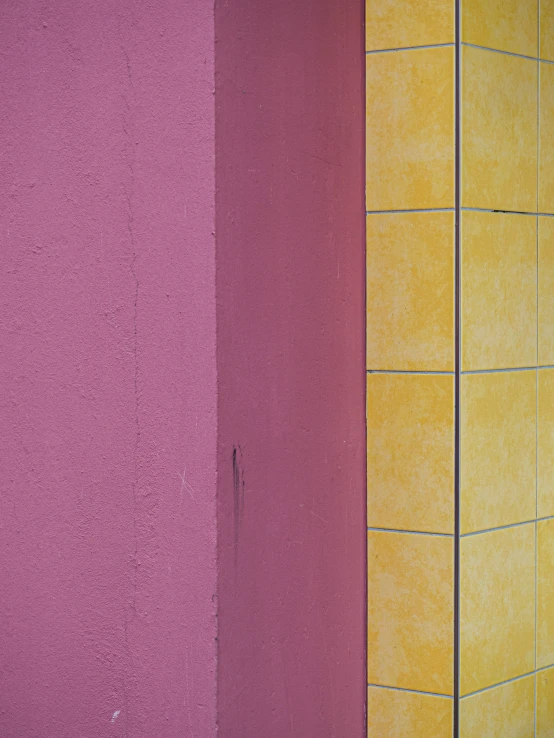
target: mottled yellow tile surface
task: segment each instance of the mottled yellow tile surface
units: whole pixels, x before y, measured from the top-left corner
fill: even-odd
[[[462,41],[494,49],[530,56],[537,57],[538,53],[538,0],[462,0]]]
[[[452,738],[453,714],[453,700],[450,699],[393,690],[375,688],[369,687],[368,692],[367,714],[368,730],[368,738]]]
[[[443,694],[452,694],[453,670],[453,539],[449,537],[369,531],[368,537],[368,684],[378,684]]]
[[[539,366],[554,365],[554,218],[540,217],[538,221],[539,244],[538,310],[539,322],[538,330],[539,350]]]
[[[536,677],[537,703],[537,727],[536,738],[554,738],[554,669],[548,669],[538,673]]]
[[[534,519],[536,510],[536,371],[466,374],[461,381],[461,531],[465,533],[502,526]]]
[[[445,533],[454,533],[454,376],[390,374],[369,374],[367,394],[368,482],[368,525],[372,527]]]
[[[463,699],[460,704],[460,738],[534,738],[534,676],[530,676]]]
[[[534,669],[535,607],[534,601],[535,581],[535,523],[514,527],[467,537],[461,539],[460,604],[461,694],[465,695],[527,673]]]
[[[537,202],[537,63],[531,60],[471,47],[462,47],[462,206],[469,207],[527,212],[536,212]]]
[[[540,57],[550,61],[554,61],[554,0],[540,0]]]
[[[537,524],[538,534],[537,560],[537,669],[554,664],[554,519],[550,520],[541,521]]]
[[[366,58],[367,71],[366,86],[366,202],[368,211],[454,207],[454,51],[452,46],[377,54],[369,54]]]
[[[467,211],[462,214],[462,367],[463,371],[535,366],[537,354],[537,218],[532,216]]]
[[[384,0],[366,0],[366,50],[391,49],[436,44],[453,43],[455,38],[455,21],[454,0]]]
[[[554,369],[543,369],[538,372],[538,517],[545,517],[554,515]]]
[[[540,63],[540,147],[539,170],[539,212],[548,213],[554,213],[554,64]]]
[[[454,212],[429,212],[373,215],[367,216],[367,368],[374,369],[453,371],[454,367]]]

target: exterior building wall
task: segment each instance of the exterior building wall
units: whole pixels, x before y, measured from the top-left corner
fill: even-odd
[[[549,736],[554,719],[552,625],[554,517],[551,468],[554,449],[554,354],[552,350],[553,199],[551,165],[554,82],[552,41],[554,6],[534,0],[498,4],[465,0],[461,2],[387,3],[367,0],[367,190],[368,546],[368,716],[369,736]]]
[[[268,3],[202,0],[6,2],[0,3],[0,371],[0,731],[1,738],[208,737],[362,736],[365,730],[365,531],[363,113],[363,6],[331,0]]]

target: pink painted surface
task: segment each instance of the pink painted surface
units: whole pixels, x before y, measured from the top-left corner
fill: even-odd
[[[0,346],[0,737],[5,738],[200,737],[215,736],[216,648],[216,392],[214,194],[213,4],[204,0],[160,0],[150,3],[127,0],[29,0],[0,2]]]
[[[363,119],[363,3],[338,0],[282,0],[268,3],[255,0],[229,0],[216,4],[217,273],[219,426],[218,462],[219,568],[219,721],[221,738],[362,738],[364,732],[365,674],[365,443]]]

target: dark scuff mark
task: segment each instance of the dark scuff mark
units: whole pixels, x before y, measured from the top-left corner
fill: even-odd
[[[235,567],[238,559],[239,533],[244,513],[244,492],[245,488],[244,471],[242,461],[242,450],[240,445],[233,447],[232,460],[233,488],[234,524],[234,545]]]

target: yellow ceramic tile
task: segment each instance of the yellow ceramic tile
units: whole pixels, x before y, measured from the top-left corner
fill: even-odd
[[[455,39],[455,23],[454,0],[386,0],[366,0],[366,23],[366,50],[390,49],[437,44],[453,43]]]
[[[494,49],[530,56],[537,57],[538,39],[538,0],[462,0],[462,41]]]
[[[538,372],[538,517],[554,516],[554,370],[544,369]]]
[[[467,211],[462,214],[462,367],[463,371],[535,366],[537,354],[537,218],[532,216]]]
[[[460,707],[460,738],[534,738],[534,676],[530,676],[461,700]]]
[[[534,666],[535,610],[534,596],[535,586],[535,523],[461,538],[460,591],[460,664],[461,694],[465,695],[533,671]]]
[[[378,54],[369,54],[366,58],[367,71],[366,88],[367,143],[366,148],[366,201],[368,211],[454,207],[454,51],[452,46]]]
[[[454,371],[454,212],[414,213],[368,215],[367,223],[367,366],[371,369]]]
[[[453,533],[454,483],[454,377],[445,375],[370,374],[368,378],[367,397],[368,455],[368,525],[372,527],[431,532]]]
[[[537,669],[554,664],[554,519],[550,520],[542,521],[537,524],[538,532],[537,559]]]
[[[453,537],[369,531],[368,536],[368,683],[432,692],[438,694],[452,694],[453,668]]]
[[[546,63],[540,63],[540,128],[539,187],[539,212],[548,213],[554,213],[554,65]]]
[[[536,507],[536,371],[467,374],[461,378],[461,533],[488,529],[535,519]]]
[[[540,57],[547,60],[554,61],[554,0],[540,0]]]
[[[536,212],[537,202],[537,63],[531,60],[471,47],[462,47],[462,205],[468,207],[525,212]]]
[[[444,698],[388,689],[382,689],[370,687],[368,691],[367,712],[368,738],[437,738],[452,738],[453,716],[453,700]]]
[[[554,218],[540,217],[538,221],[539,243],[538,306],[539,366],[554,365]]]
[[[554,738],[554,669],[548,669],[538,673],[536,677],[537,701],[537,727],[536,738]]]

